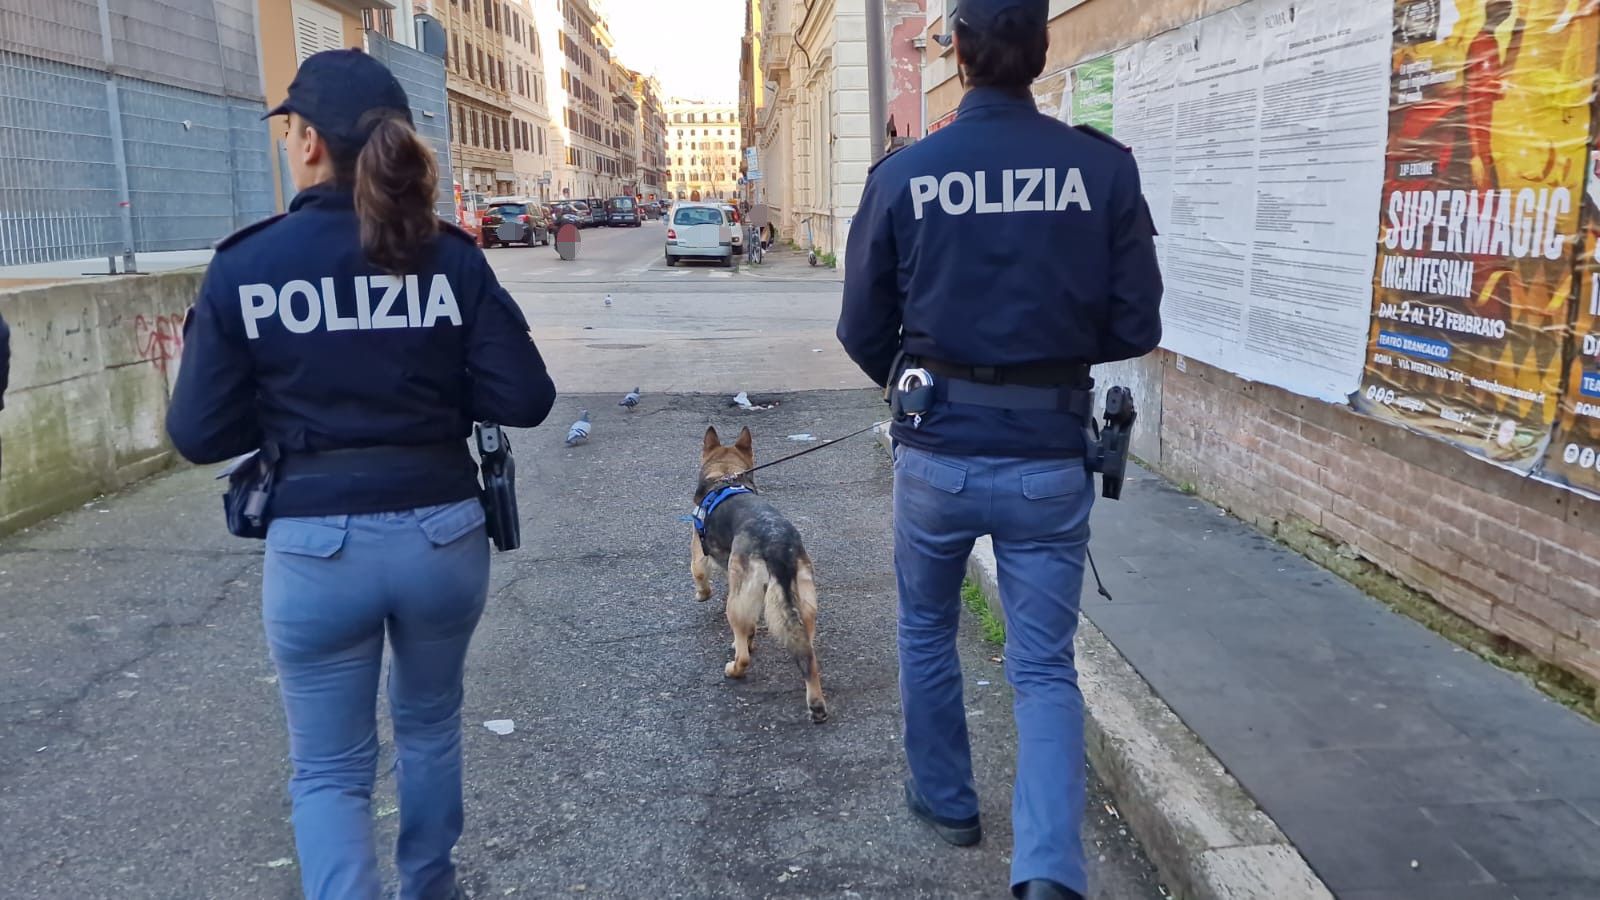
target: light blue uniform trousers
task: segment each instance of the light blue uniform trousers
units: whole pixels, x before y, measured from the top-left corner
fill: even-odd
[[[1014,829],[1013,885],[1044,878],[1086,895],[1087,879],[1080,829],[1085,803],[1083,708],[1073,654],[1094,492],[1081,461],[947,456],[900,445],[895,462],[895,553],[899,600],[899,651],[906,754],[917,788],[937,816],[961,820],[978,814],[956,640],[966,562],[976,537],[992,535],[1007,629],[1005,671],[1013,688],[1018,751],[1012,812]]]
[[[278,519],[270,525],[265,562],[263,618],[287,717],[293,773],[289,788],[304,892],[308,900],[378,900],[380,894],[371,805],[378,755],[376,705],[386,631],[392,654],[388,688],[396,748],[400,827],[396,851],[401,900],[441,900],[455,896],[456,880],[451,854],[463,828],[461,713],[465,657],[486,601],[490,558],[482,508],[477,499],[449,505],[386,514]]]

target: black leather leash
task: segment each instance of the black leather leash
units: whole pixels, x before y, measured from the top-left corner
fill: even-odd
[[[752,474],[763,469],[769,468],[836,445],[846,440],[871,431],[891,421],[883,420],[869,425],[863,428],[840,437],[825,441],[815,446],[770,462],[755,466],[737,473],[723,476],[722,481],[734,481]]]

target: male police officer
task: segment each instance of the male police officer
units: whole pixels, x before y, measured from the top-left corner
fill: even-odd
[[[1008,628],[1006,667],[1014,690],[1019,744],[1014,801],[1013,893],[1022,898],[1082,898],[1088,887],[1079,829],[1085,801],[1082,708],[1072,657],[1094,485],[1084,468],[1085,427],[1091,412],[1089,365],[1143,355],[1159,344],[1161,286],[1150,218],[1130,151],[1099,132],[1069,127],[1037,113],[1028,88],[1045,64],[1048,0],[960,0],[954,19],[954,43],[967,92],[953,124],[884,160],[870,173],[849,240],[844,303],[837,334],[848,353],[874,381],[896,393],[895,522],[901,676],[910,809],[948,842],[966,847],[981,839],[955,641],[964,564],[977,536],[992,534]]]

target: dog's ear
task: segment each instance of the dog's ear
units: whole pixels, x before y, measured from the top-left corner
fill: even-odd
[[[710,426],[705,433],[703,443],[703,453],[709,453],[721,447],[720,438],[714,426]]]
[[[749,427],[744,427],[741,431],[735,444],[735,448],[747,455],[752,454],[753,444],[753,437]]]

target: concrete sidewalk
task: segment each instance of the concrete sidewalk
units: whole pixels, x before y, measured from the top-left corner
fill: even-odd
[[[809,265],[807,252],[803,249],[795,250],[782,245],[775,245],[767,250],[760,265],[753,265],[741,257],[740,270],[742,274],[754,277],[843,282],[843,269],[830,267],[820,262],[815,266]]]
[[[1141,471],[1118,503],[1102,501],[1096,508],[1094,545],[1113,603],[1097,596],[1091,581],[1084,593],[1084,613],[1286,834],[1331,891],[1342,900],[1592,900],[1600,895],[1600,726],[1545,697],[1531,685],[1388,609],[1338,578],[1213,507]]]

